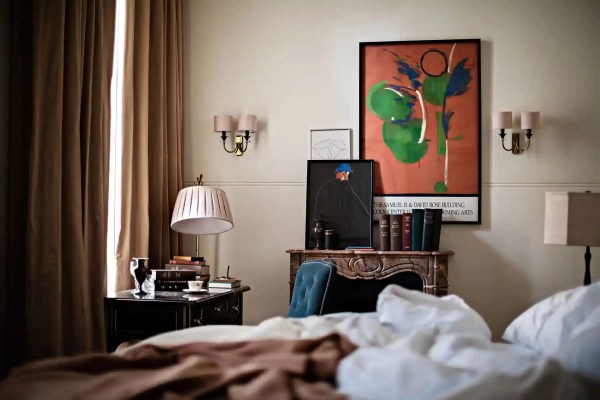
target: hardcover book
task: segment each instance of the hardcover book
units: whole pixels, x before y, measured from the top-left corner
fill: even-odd
[[[435,251],[439,250],[439,243],[441,231],[442,214],[443,210],[441,208],[435,209],[431,209],[427,208],[425,210],[423,228],[423,251]]]
[[[174,261],[175,260],[188,261],[205,261],[204,257],[196,256],[187,256],[175,255],[177,256],[173,256]]]
[[[181,291],[188,288],[188,284],[187,281],[172,281],[156,280],[155,283],[155,290],[158,291]]]
[[[196,271],[192,270],[181,270],[159,269],[153,269],[152,272],[154,276],[155,280],[160,280],[164,281],[173,280],[183,280],[181,281],[196,280]]]
[[[412,236],[411,234],[412,240],[412,251],[420,251],[423,249],[422,244],[423,229],[424,213],[424,209],[412,209]]]
[[[390,251],[390,214],[385,214],[381,216],[379,222],[380,249],[380,250],[385,251]]]
[[[176,264],[165,264],[165,266],[164,266],[166,270],[192,270],[196,272],[196,275],[206,275],[210,273],[209,268],[210,270],[210,265],[198,265]]]
[[[241,286],[241,282],[240,280],[232,279],[224,280],[220,279],[222,280],[213,280],[208,282],[208,287],[211,288],[233,288]]]
[[[401,213],[401,224],[402,234],[401,232],[402,240],[402,251],[412,251],[412,213]]]
[[[401,214],[392,214],[390,217],[390,250],[395,251],[402,251],[402,235]]]

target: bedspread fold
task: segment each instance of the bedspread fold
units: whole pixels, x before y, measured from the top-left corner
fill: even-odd
[[[343,395],[335,391],[334,382],[337,367],[341,359],[353,351],[357,347],[343,335],[335,333],[314,339],[290,340],[273,339],[253,341],[223,342],[196,342],[174,346],[141,345],[123,355],[107,354],[93,354],[44,360],[28,364],[13,371],[0,385],[0,398],[15,399],[51,398],[62,399],[76,398],[97,399],[131,399],[135,398],[156,399],[213,398],[246,399],[250,398],[305,399],[343,399]]]

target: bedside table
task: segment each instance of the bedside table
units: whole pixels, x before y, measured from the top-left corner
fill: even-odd
[[[142,297],[134,295],[132,289],[104,296],[106,341],[107,351],[112,352],[122,342],[134,339],[144,339],[157,334],[169,331],[204,325],[241,325],[243,316],[243,293],[250,290],[250,286],[243,286],[225,292],[215,293],[190,294],[183,292],[171,292],[157,291],[152,295]]]

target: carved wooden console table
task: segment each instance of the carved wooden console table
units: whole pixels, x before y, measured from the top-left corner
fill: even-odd
[[[354,280],[382,280],[398,274],[409,272],[416,274],[422,279],[424,292],[437,296],[442,296],[448,294],[448,257],[455,253],[451,251],[420,252],[404,251],[341,250],[313,250],[291,249],[286,251],[290,256],[290,299],[292,294],[297,271],[299,267],[304,261],[317,259],[330,261],[336,265],[338,275]]]

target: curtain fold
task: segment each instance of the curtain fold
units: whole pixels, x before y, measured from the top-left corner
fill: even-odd
[[[112,70],[115,6],[114,1],[94,0],[23,0],[14,3],[13,23],[12,42],[9,184],[14,184],[16,192],[9,195],[9,228],[11,232],[9,254],[10,318],[16,322],[9,325],[12,364],[44,357],[82,353],[104,348],[103,298],[106,272],[106,233],[110,123],[110,85]]]
[[[182,0],[130,0],[127,4],[127,26],[123,85],[123,122],[121,198],[121,229],[117,246],[117,291],[132,287],[128,264],[131,257],[150,257],[150,268],[163,268],[171,256],[179,253],[179,235],[170,229],[170,216],[179,190],[183,185],[183,81]]]

